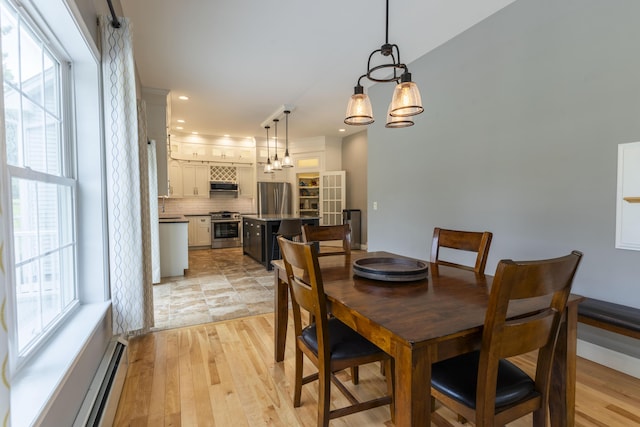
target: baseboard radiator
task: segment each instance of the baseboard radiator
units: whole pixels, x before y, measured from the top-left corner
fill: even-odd
[[[116,338],[111,341],[108,346],[87,394],[74,423],[74,427],[112,427],[128,366],[127,347],[127,341],[122,338]]]

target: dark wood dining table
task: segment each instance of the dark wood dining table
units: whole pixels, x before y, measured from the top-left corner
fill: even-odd
[[[387,257],[396,255],[384,252],[372,252],[340,256],[323,257],[319,259],[326,294],[331,306],[332,314],[377,345],[395,359],[395,426],[429,426],[431,418],[430,384],[432,363],[479,348],[492,277],[456,268],[429,264],[428,278],[410,282],[386,282],[354,276],[352,267],[353,261],[362,257]],[[575,414],[576,352],[577,340],[577,305],[584,298],[572,294],[568,302],[559,337],[553,365],[550,406],[551,426],[573,426]],[[288,289],[283,261],[277,260],[273,262],[275,274],[275,361],[283,361],[288,317]],[[535,309],[536,301],[510,307],[509,316],[516,315]]]

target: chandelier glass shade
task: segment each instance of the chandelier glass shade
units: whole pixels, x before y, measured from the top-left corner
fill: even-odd
[[[289,109],[284,111],[285,117],[285,144],[286,142],[285,156],[282,161],[282,167],[285,168],[290,168],[294,166],[288,150],[288,117],[290,113]]]
[[[406,64],[401,63],[399,47],[388,42],[389,4],[389,0],[386,0],[386,35],[385,42],[380,49],[374,50],[369,56],[366,73],[359,77],[348,105],[344,123],[350,125],[367,125],[374,122],[373,112],[369,98],[365,93],[361,81],[365,77],[371,81],[384,83],[393,82],[397,83],[393,96],[390,108],[390,116],[406,117],[416,115],[424,111],[419,90],[416,84],[411,81],[411,75]],[[382,59],[374,62],[382,62],[378,65],[372,66],[373,57]],[[386,127],[405,127],[403,126],[388,126],[389,120]]]
[[[391,116],[392,103],[390,103],[387,113],[387,121],[384,127],[391,128],[400,128],[407,127],[415,125],[414,124],[410,117],[402,116]]]

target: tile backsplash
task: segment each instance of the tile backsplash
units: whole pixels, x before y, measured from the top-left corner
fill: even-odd
[[[216,196],[212,198],[167,198],[164,202],[165,209],[164,214],[206,214],[217,211],[230,211],[243,213],[247,214],[256,212],[256,206],[253,198]],[[163,199],[161,196],[158,200],[158,213],[162,214]]]

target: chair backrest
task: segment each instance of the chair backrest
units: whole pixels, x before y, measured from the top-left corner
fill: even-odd
[[[351,229],[349,224],[348,224],[323,226],[315,226],[307,224],[303,225],[302,229],[303,241],[306,242],[317,242],[340,241],[342,242],[342,249],[334,250],[332,247],[331,250],[321,250],[327,247],[321,248],[318,252],[318,256],[341,255],[351,255]]]
[[[277,235],[283,236],[291,240],[294,236],[300,236],[302,233],[302,221],[299,219],[283,219],[280,223],[279,227],[277,231]]]
[[[498,364],[500,359],[526,353],[538,349],[538,358],[535,378],[536,388],[542,397],[542,405],[547,406],[552,360],[562,318],[571,289],[574,276],[582,256],[582,252],[574,251],[566,256],[547,260],[515,262],[511,260],[500,260],[493,281],[486,314],[478,369],[476,419],[486,419],[487,416],[492,417],[495,410],[495,399]],[[510,305],[517,305],[520,300],[534,299],[541,304],[532,312],[508,318],[507,315]]]
[[[435,228],[433,234],[430,261],[437,264],[446,265],[473,271],[483,275],[492,238],[492,232],[478,232],[451,230]],[[440,259],[440,249],[441,247],[478,253],[473,267]]]
[[[301,317],[301,307],[314,316],[317,328],[319,353],[326,349],[328,358],[329,345],[324,346],[324,342],[328,343],[327,328],[328,309],[318,259],[317,251],[313,243],[302,243],[291,241],[279,235],[278,240],[288,280],[291,296],[294,319],[294,327],[296,336],[300,336],[303,327]]]

